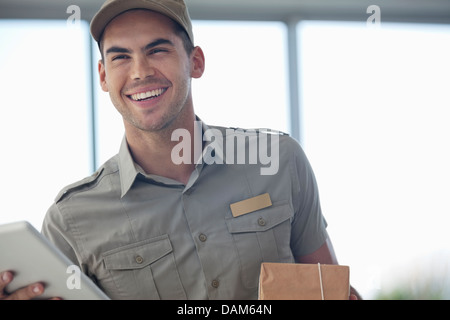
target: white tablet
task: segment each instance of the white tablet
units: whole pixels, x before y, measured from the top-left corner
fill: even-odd
[[[46,299],[52,297],[58,297],[69,300],[108,300],[109,298],[94,284],[92,280],[88,277],[64,255],[49,241],[29,223],[25,221],[21,221],[0,225],[0,272],[5,271],[12,271],[14,274],[14,279],[6,288],[6,292],[12,292],[19,288],[38,282],[44,283],[45,287],[44,294],[35,298],[40,299]]]

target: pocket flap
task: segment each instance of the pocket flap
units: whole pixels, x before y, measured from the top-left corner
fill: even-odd
[[[142,268],[158,260],[173,251],[168,235],[164,235],[136,243],[111,250],[102,255],[106,269],[114,270],[137,269]]]
[[[234,217],[226,219],[227,226],[230,233],[259,232],[268,230],[285,221],[293,217],[293,214],[287,202],[282,202],[267,208],[255,211],[251,213],[247,214],[234,218]]]

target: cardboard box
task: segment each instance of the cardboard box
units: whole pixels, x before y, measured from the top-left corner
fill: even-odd
[[[259,300],[348,300],[350,295],[349,266],[318,264],[302,264],[280,263],[262,263],[259,284]]]

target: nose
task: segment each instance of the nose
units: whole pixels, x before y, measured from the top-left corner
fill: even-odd
[[[131,76],[132,80],[142,80],[155,74],[155,70],[151,64],[148,60],[146,56],[142,56],[140,55],[134,59],[132,68],[130,76]]]

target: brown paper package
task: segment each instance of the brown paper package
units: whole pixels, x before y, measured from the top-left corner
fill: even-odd
[[[318,264],[302,264],[280,263],[262,263],[259,285],[259,300],[348,300],[350,295],[349,266]]]

